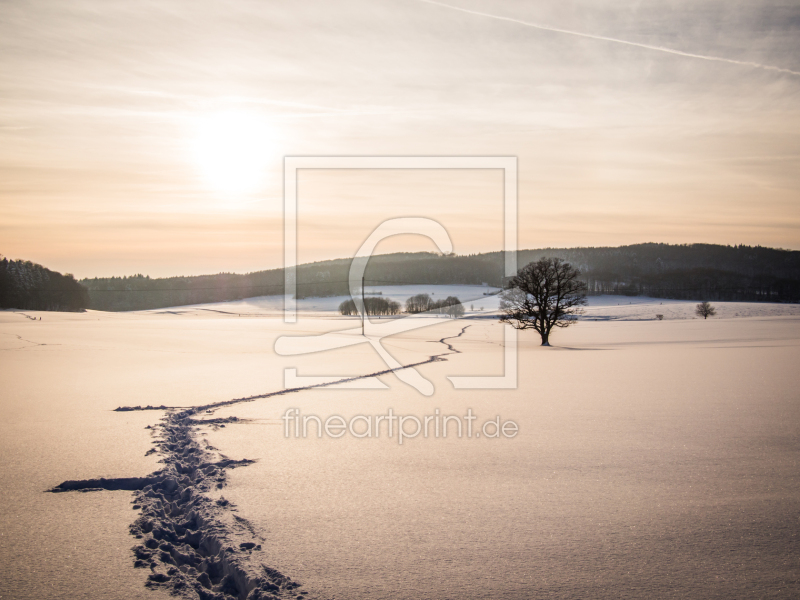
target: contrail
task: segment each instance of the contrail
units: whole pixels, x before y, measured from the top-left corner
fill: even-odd
[[[470,14],[518,24],[542,30],[571,35],[592,39],[617,43],[687,57],[765,69],[800,76],[800,72],[785,68],[752,62],[686,52],[661,46],[657,46],[586,33],[538,24],[508,17],[500,16],[455,6],[432,0],[418,0],[423,2]]]

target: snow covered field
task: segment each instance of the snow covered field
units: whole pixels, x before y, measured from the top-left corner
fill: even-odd
[[[541,348],[535,333],[520,333],[518,389],[454,391],[445,376],[502,374],[502,326],[492,319],[442,320],[433,326],[384,340],[384,345],[402,364],[423,363],[416,370],[435,384],[435,395],[425,398],[390,374],[380,376],[388,390],[311,389],[212,409],[203,419],[237,417],[241,421],[200,426],[195,436],[231,458],[258,461],[228,472],[225,488],[204,493],[214,501],[223,495],[249,524],[263,549],[242,554],[242,560],[266,564],[303,583],[309,598],[709,598],[798,596],[800,485],[799,401],[800,306],[714,302],[719,315],[704,321],[693,317],[694,302],[615,297],[592,297],[583,323],[552,335],[553,349]],[[303,299],[300,322],[293,326],[269,317],[281,308],[274,298],[134,313],[64,314],[0,311],[1,501],[0,598],[168,598],[167,588],[145,589],[149,569],[134,569],[128,527],[137,517],[130,491],[42,494],[62,481],[106,477],[142,477],[164,466],[162,453],[146,455],[163,412],[112,412],[115,407],[142,405],[195,406],[281,390],[284,368],[295,367],[300,375],[361,376],[387,368],[368,344],[304,356],[278,357],[272,348],[281,335],[306,335],[352,327],[355,321],[332,314],[341,299]],[[400,445],[395,437],[287,437],[283,417],[290,408],[319,417],[396,414],[416,416],[475,413],[478,425],[498,415],[519,425],[514,438],[415,437]],[[491,312],[497,297],[483,297],[484,289],[438,289],[381,290],[397,301],[419,292],[453,295]]]

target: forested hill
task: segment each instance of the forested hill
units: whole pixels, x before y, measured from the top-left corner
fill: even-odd
[[[89,294],[85,287],[79,284],[71,274],[62,275],[30,261],[10,260],[0,255],[0,309],[13,308],[30,310],[78,311],[89,307]]]
[[[800,301],[800,252],[759,247],[699,244],[675,245],[650,243],[619,247],[523,250],[518,252],[518,263],[520,267],[543,256],[560,257],[577,266],[592,293],[609,293],[693,299],[766,301]],[[134,310],[240,299],[254,296],[283,294],[283,269],[275,269],[245,274],[225,273],[214,275],[152,279],[144,276],[86,279],[80,282],[89,289],[92,308],[103,310]],[[503,252],[442,257],[431,253],[400,253],[375,256],[370,259],[366,272],[367,285],[398,284],[483,284],[500,287],[503,282]],[[301,265],[297,272],[297,297],[346,295],[350,259],[339,259]]]

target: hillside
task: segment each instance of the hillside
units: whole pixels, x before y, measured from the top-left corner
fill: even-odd
[[[792,302],[800,301],[800,252],[760,247],[700,244],[678,245],[648,243],[618,247],[554,248],[523,250],[518,252],[518,265],[523,265],[542,256],[557,256],[579,267],[593,294],[619,294],[686,299]],[[84,279],[80,282],[89,289],[90,307],[102,310],[136,310],[231,300],[267,295],[282,295],[284,277],[282,268],[243,274],[224,273],[213,275],[153,279],[143,276]],[[503,282],[503,252],[492,252],[465,256],[424,253],[399,253],[372,257],[365,272],[368,285],[396,284],[456,284],[501,286]],[[297,298],[346,295],[350,259],[337,259],[300,265],[297,270]]]

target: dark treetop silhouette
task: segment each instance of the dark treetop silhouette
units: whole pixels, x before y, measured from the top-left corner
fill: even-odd
[[[509,282],[508,287],[501,296],[500,308],[503,313],[501,321],[508,323],[517,329],[534,329],[540,334],[543,346],[549,346],[549,334],[554,327],[566,327],[576,322],[576,316],[582,313],[582,306],[586,304],[586,283],[578,280],[579,271],[559,258],[550,258],[542,257],[539,261],[530,263],[521,269]]]
[[[81,311],[89,306],[90,299],[87,289],[78,283],[71,274],[61,274],[29,261],[19,260],[10,260],[0,255],[0,309],[13,308],[27,310],[56,311]]]

